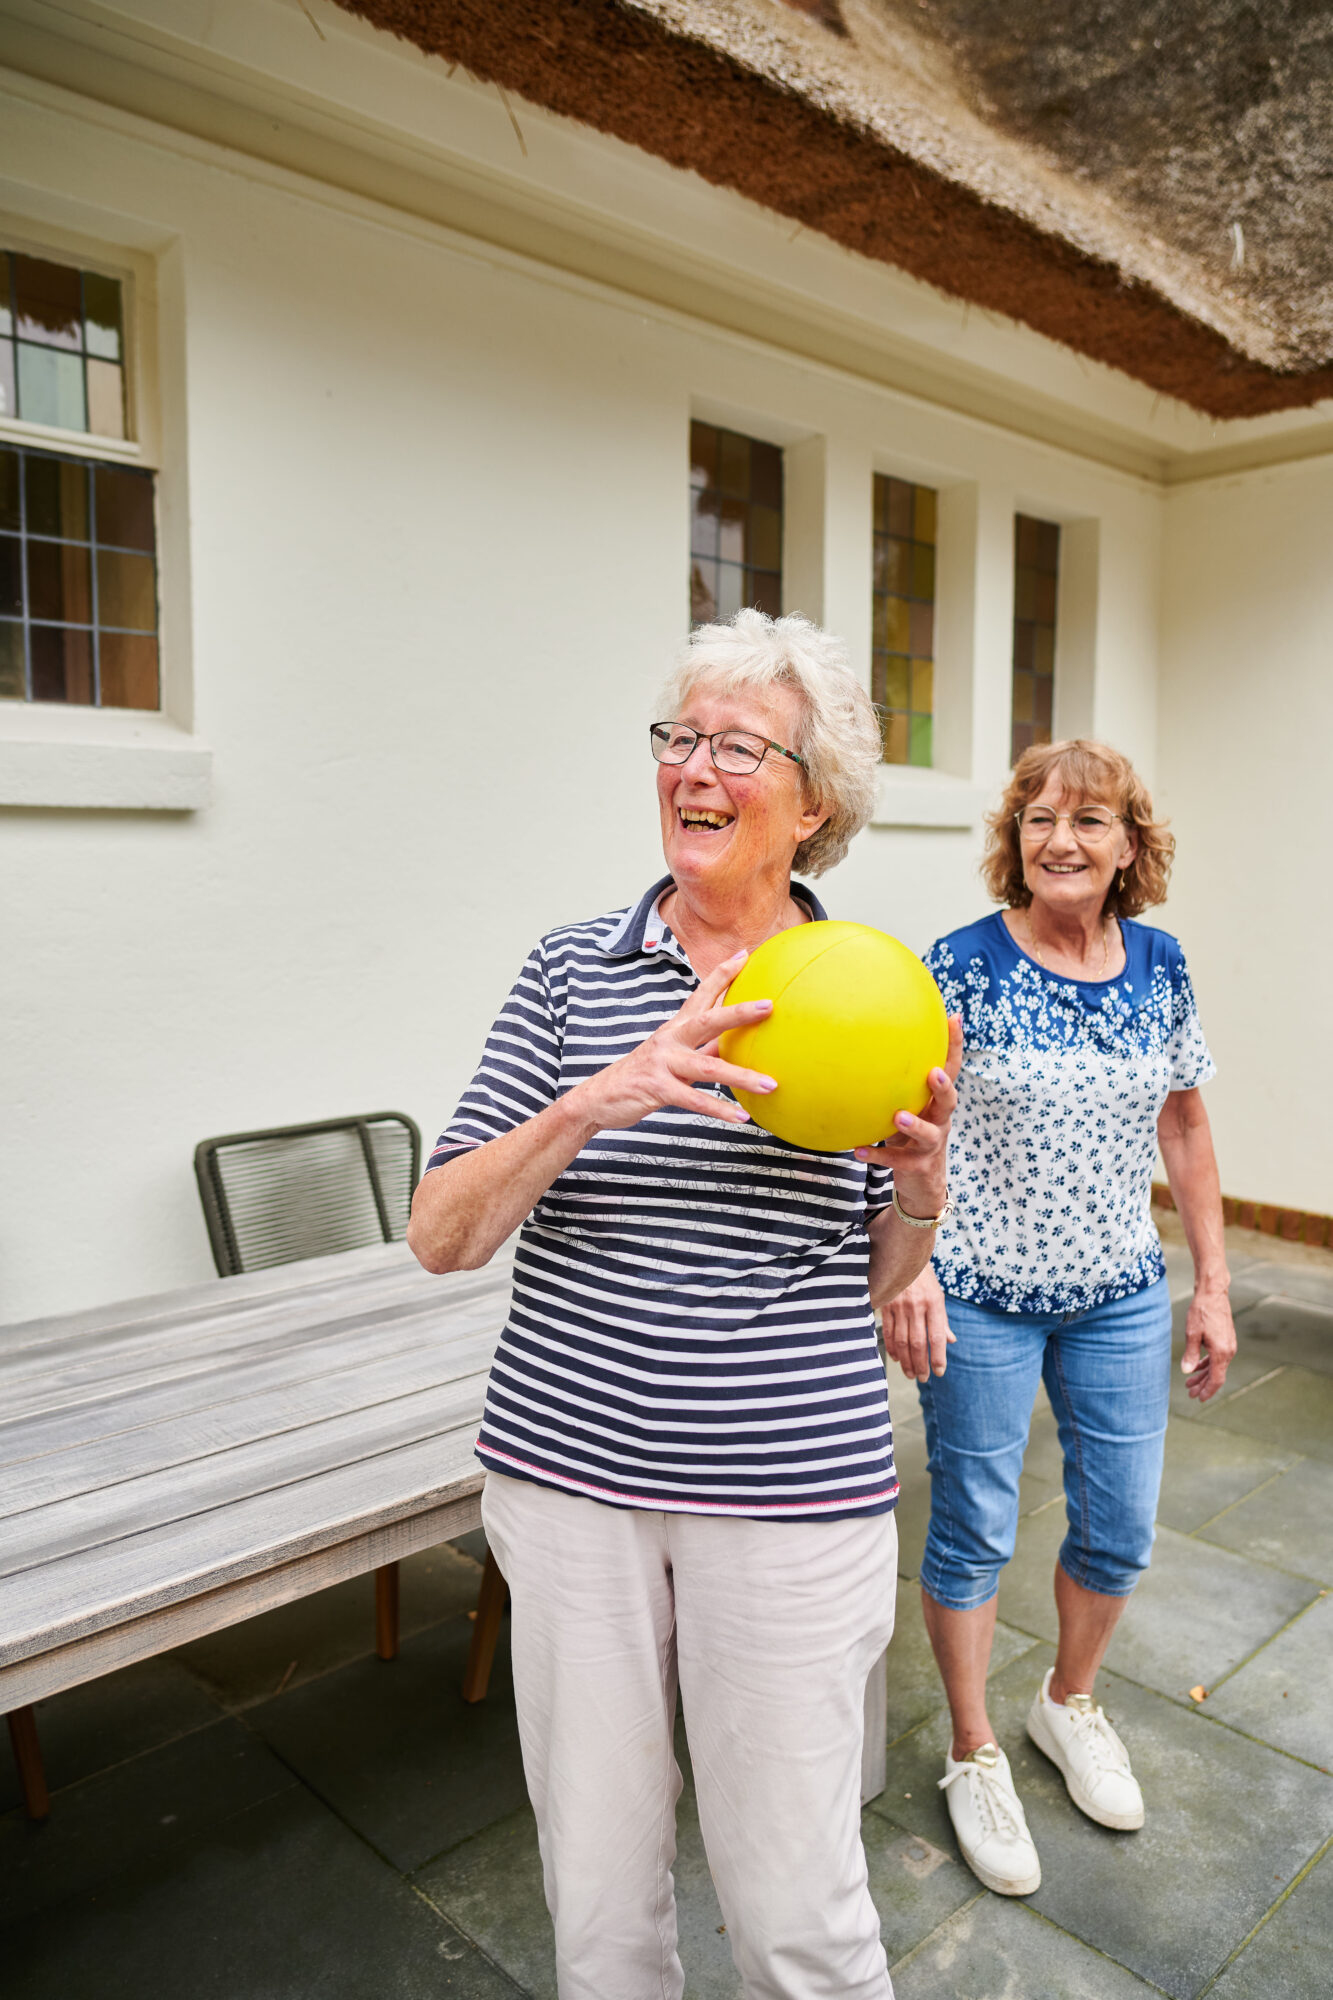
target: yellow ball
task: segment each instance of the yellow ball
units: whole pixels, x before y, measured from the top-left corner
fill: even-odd
[[[736,1095],[756,1122],[790,1144],[833,1153],[892,1137],[897,1111],[922,1112],[930,1101],[928,1073],[945,1061],[948,1043],[947,1013],[935,981],[920,960],[899,941],[875,929],[854,923],[825,921],[803,924],[780,933],[756,948],[726,993],[727,1005],[765,997],[773,1001],[773,1014],[756,1024],[726,1032],[719,1049],[725,1061],[774,1076],[779,1088],[763,1097],[737,1091]]]

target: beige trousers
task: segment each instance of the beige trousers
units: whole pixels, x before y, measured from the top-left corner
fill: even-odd
[[[547,1902],[555,1925],[560,2000],[682,2000],[674,1899],[675,1807],[682,1783],[671,1745],[678,1687],[681,1691],[705,1846],[746,2000],[893,2000],[859,1834],[864,1685],[892,1635],[896,1563],[894,1515],[797,1523],[621,1509],[490,1472],[481,1505],[486,1533],[511,1590],[514,1673],[525,1774],[538,1823]]]

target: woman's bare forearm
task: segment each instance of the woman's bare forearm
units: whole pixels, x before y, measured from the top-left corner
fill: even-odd
[[[423,1267],[435,1273],[482,1267],[525,1218],[598,1129],[576,1093],[569,1093],[527,1122],[427,1173],[415,1192],[407,1235],[407,1243]]]
[[[868,1275],[868,1286],[872,1304],[881,1310],[902,1292],[928,1265],[935,1246],[935,1231],[913,1228],[903,1223],[891,1208],[872,1219],[868,1226],[871,1248]]]
[[[1230,1281],[1226,1258],[1220,1179],[1207,1114],[1195,1092],[1178,1093],[1183,1101],[1175,1105],[1170,1098],[1159,1120],[1158,1137],[1173,1199],[1180,1215],[1194,1265],[1197,1289],[1225,1291]]]
[[[773,1003],[764,999],[727,1006],[724,995],[746,954],[739,952],[712,969],[676,1013],[629,1053],[579,1083],[531,1120],[426,1174],[414,1197],[407,1241],[420,1262],[432,1272],[479,1268],[528,1216],[546,1191],[600,1130],[628,1129],[667,1104],[726,1123],[747,1123],[748,1115],[738,1103],[715,1096],[700,1086],[710,1082],[763,1094],[777,1087],[771,1077],[727,1062],[711,1052],[722,1032],[767,1018]]]

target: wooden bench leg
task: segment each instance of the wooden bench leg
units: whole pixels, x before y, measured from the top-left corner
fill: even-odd
[[[462,1689],[463,1699],[471,1704],[485,1699],[508,1594],[508,1587],[492,1552],[488,1548],[479,1595],[475,1622]]]
[[[375,1569],[375,1593],[376,1651],[381,1660],[393,1660],[397,1656],[399,1644],[399,1563],[395,1561]]]
[[[22,1796],[27,1814],[31,1820],[40,1821],[48,1817],[50,1805],[33,1706],[26,1706],[7,1714],[8,1728]]]

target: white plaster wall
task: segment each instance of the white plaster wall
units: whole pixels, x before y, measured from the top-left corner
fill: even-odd
[[[1103,525],[1092,699],[1135,756],[1154,762],[1152,683],[1160,497],[1140,482],[662,312],[654,313],[284,177],[107,123],[27,109],[7,121],[5,200],[41,209],[96,197],[108,237],[156,244],[171,266],[180,395],[164,413],[170,506],[187,511],[194,727],[215,750],[215,800],[199,813],[7,812],[0,1003],[8,1029],[0,1092],[0,1321],[158,1289],[212,1273],[189,1162],[196,1140],[214,1132],[393,1106],[413,1113],[428,1141],[451,1109],[509,979],[542,929],[637,896],[660,863],[644,724],[685,618],[687,425],[692,405],[766,424],[786,442],[826,437],[828,543],[815,564],[827,615],[866,636],[871,553],[845,525],[869,518],[862,483],[874,465],[976,492],[976,587],[955,639],[972,680],[964,775],[992,785],[1006,766],[1010,542],[1013,502]],[[885,926],[918,947],[979,911],[974,834],[871,828],[821,890],[834,912]],[[1104,694],[1102,658],[1124,684]]]
[[[1171,899],[1162,919],[1184,942],[1220,1075],[1206,1093],[1216,1135],[1224,1192],[1245,1198],[1326,1213],[1333,1211],[1333,1092],[1325,1061],[1333,959],[1328,867],[1333,844],[1333,564],[1330,560],[1333,462],[1325,459],[1177,491],[1168,505],[1160,687],[1160,795],[1178,837],[1178,857]]]

